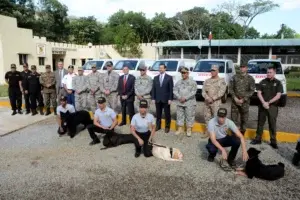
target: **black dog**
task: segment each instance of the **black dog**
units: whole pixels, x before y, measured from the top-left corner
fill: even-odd
[[[298,141],[296,147],[296,151],[297,151],[294,155],[292,162],[295,166],[299,166],[300,158],[300,141]]]
[[[245,172],[247,174],[248,178],[252,178],[251,179],[254,177],[266,180],[276,180],[283,177],[284,175],[285,170],[283,169],[285,168],[284,164],[280,162],[276,165],[265,165],[259,160],[258,156],[261,151],[258,151],[258,150],[254,148],[250,148],[248,151],[249,159],[246,163]]]
[[[89,124],[93,124],[93,120],[92,120],[90,115],[88,111],[82,110],[83,111],[78,111],[74,113],[70,113],[68,110],[66,113],[60,113],[62,126],[64,133],[67,132],[68,132],[70,137],[72,138],[74,137],[76,133],[76,129],[79,124],[83,124],[84,126],[83,131]],[[60,133],[58,134],[64,134],[62,133],[58,132]]]
[[[131,134],[121,134],[114,133],[110,134],[107,134],[105,135],[103,141],[103,145],[107,148],[103,148],[105,149],[109,148],[116,147],[123,144],[135,143],[138,142],[136,138]]]

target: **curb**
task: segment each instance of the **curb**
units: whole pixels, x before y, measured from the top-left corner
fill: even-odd
[[[287,95],[289,97],[300,97],[300,93],[294,92],[288,92]]]
[[[278,132],[277,133],[277,140],[280,142],[296,143],[300,137],[300,133],[279,132]],[[204,133],[206,129],[206,125],[203,123],[201,123],[195,122],[192,131],[198,133]],[[248,139],[254,139],[256,134],[256,130],[254,129],[247,129],[245,134],[245,138]],[[262,140],[265,141],[269,141],[270,139],[269,135],[269,131],[265,130],[263,131]],[[170,129],[174,131],[176,131],[177,126],[176,125],[176,120],[171,120],[171,125]],[[10,103],[8,102],[0,102],[0,107],[10,107]],[[117,118],[119,123],[120,123],[122,119],[122,115],[120,114],[118,114]],[[162,128],[166,127],[165,126],[165,121],[166,120],[162,119]],[[127,116],[127,124],[131,124],[129,122],[129,116]],[[90,110],[90,114],[93,119],[93,114]],[[15,131],[11,131],[10,133],[17,131],[16,129]],[[26,127],[21,127],[23,128],[17,129],[19,130]],[[6,135],[8,134],[3,134]]]

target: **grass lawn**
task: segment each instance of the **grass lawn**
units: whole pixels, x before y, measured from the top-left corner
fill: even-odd
[[[297,90],[300,91],[300,78],[287,78],[287,91],[293,91]]]
[[[0,85],[0,97],[7,97],[8,95],[8,86],[6,85]]]

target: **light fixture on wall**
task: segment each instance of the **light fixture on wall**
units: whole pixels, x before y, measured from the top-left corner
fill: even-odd
[[[90,48],[94,45],[92,43],[88,43],[88,47]]]

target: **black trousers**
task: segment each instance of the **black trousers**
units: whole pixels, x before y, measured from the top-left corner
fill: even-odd
[[[8,91],[11,107],[13,111],[20,110],[22,110],[22,94],[19,88],[9,88]]]
[[[122,123],[125,123],[126,125],[126,109],[128,109],[128,113],[130,118],[130,123],[131,121],[131,120],[134,115],[134,102],[132,101],[129,102],[125,100],[121,99],[120,102],[121,100],[122,114]]]
[[[231,147],[231,149],[229,153],[228,158],[227,157],[228,162],[232,162],[235,158],[236,156],[241,143],[239,138],[238,138],[235,136],[226,136],[226,137],[221,139],[217,139],[217,140],[222,147]],[[215,157],[218,151],[218,148],[212,143],[210,139],[209,138],[207,146],[206,147],[210,155],[210,156]]]
[[[108,134],[112,134],[114,133],[114,129],[110,130],[106,130],[99,127],[93,124],[91,124],[87,126],[88,131],[90,136],[93,141],[100,141],[96,134],[95,133],[95,132],[99,133]]]
[[[144,141],[143,148],[143,152],[145,157],[149,157],[152,156],[152,150],[150,145],[148,144],[149,138],[151,134],[151,132],[149,131],[145,133],[136,132],[139,137]],[[142,146],[139,145],[138,140],[135,143],[136,148],[136,152],[141,153]]]
[[[32,109],[36,109],[37,107],[37,100],[38,102],[38,106],[40,107],[44,107],[43,97],[41,93],[41,91],[34,91],[36,92],[32,92],[29,94],[30,98],[30,108]]]
[[[156,127],[161,128],[162,111],[164,110],[165,116],[166,127],[164,128],[170,128],[171,118],[170,105],[167,103],[160,102],[156,102],[156,115],[157,119],[156,123]]]
[[[24,92],[24,96],[25,106],[26,111],[30,111],[30,95],[29,94],[25,94]]]

